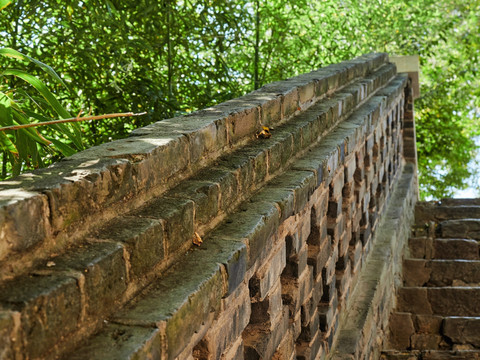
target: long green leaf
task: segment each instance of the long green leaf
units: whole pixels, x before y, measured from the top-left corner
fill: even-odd
[[[25,61],[29,61],[34,63],[40,67],[57,81],[68,89],[68,87],[61,78],[54,70],[52,67],[27,55],[25,55],[16,50],[9,48],[0,48],[0,55],[8,57],[14,58]],[[1,2],[5,0],[0,0],[0,6]]]
[[[11,105],[11,101],[9,97],[4,93],[0,92],[0,124],[3,126],[13,125],[13,122]]]
[[[45,98],[59,116],[63,118],[68,118],[72,116],[68,112],[59,102],[46,86],[44,83],[34,76],[22,70],[12,69],[8,69],[3,72],[4,75],[13,75],[18,77],[22,79],[32,85],[36,90],[40,92],[43,97]]]
[[[10,0],[0,0],[0,11],[2,10],[12,3],[12,1]]]
[[[61,153],[65,156],[70,156],[76,153],[76,150],[75,150],[61,141],[56,139],[52,137],[51,137],[47,139],[50,140]]]
[[[49,141],[44,138],[40,135],[36,129],[30,128],[26,128],[28,129],[21,129],[22,131],[27,130],[24,132],[28,133],[28,136],[37,142],[44,145],[48,145]],[[13,114],[15,122],[19,124],[28,124],[30,123],[26,117],[23,113],[14,108]]]
[[[11,153],[17,155],[18,155],[18,151],[15,145],[10,139],[4,132],[0,132],[0,145]]]

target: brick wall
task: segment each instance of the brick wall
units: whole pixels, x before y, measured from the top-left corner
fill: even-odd
[[[131,359],[267,359],[364,358],[377,355],[394,298],[401,258],[416,200],[413,107],[408,77],[398,73],[386,54],[371,54],[266,86],[250,94],[183,117],[162,121],[134,131],[131,137],[89,149],[49,167],[0,184],[0,358]],[[263,125],[270,127],[270,138],[257,136]],[[192,245],[201,237],[201,246]]]

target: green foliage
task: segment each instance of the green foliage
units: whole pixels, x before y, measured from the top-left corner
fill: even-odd
[[[20,174],[23,168],[36,168],[44,165],[44,160],[55,156],[58,152],[65,156],[71,155],[83,147],[79,125],[57,124],[50,126],[41,133],[33,128],[29,128],[10,131],[0,132],[0,146],[3,158],[2,167],[2,177],[4,178],[10,173],[14,176]],[[6,126],[28,124],[35,121],[48,121],[54,119],[71,117],[68,112],[40,79],[23,70],[8,68],[2,70],[0,77],[3,81],[0,84],[0,126]],[[41,62],[10,48],[1,48],[0,57],[15,59],[15,63],[31,62],[39,67],[58,83],[64,85],[62,80],[51,67]],[[17,80],[23,80],[22,84]]]
[[[165,118],[185,113],[233,98],[266,84],[373,51],[385,51],[396,55],[420,54],[422,73],[422,98],[416,102],[419,162],[422,195],[433,194],[436,198],[448,195],[452,186],[461,187],[470,171],[466,165],[475,148],[472,137],[477,131],[475,125],[479,97],[478,74],[480,1],[424,0],[324,1],[256,0],[151,0],[131,1],[109,0],[17,0],[3,10],[0,20],[0,47],[10,47],[50,65],[60,74],[68,87],[63,87],[52,77],[43,80],[49,89],[54,89],[59,99],[68,101],[67,110],[91,107],[97,114],[130,111],[147,111],[149,115],[126,122],[119,119],[109,121],[81,123],[85,142],[93,145],[124,136],[134,128]],[[30,62],[24,72],[38,76],[43,69]]]

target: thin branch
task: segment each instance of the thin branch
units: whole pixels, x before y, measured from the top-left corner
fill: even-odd
[[[135,113],[130,112],[128,113],[116,113],[93,116],[78,117],[56,120],[49,121],[45,122],[34,123],[19,125],[15,125],[3,127],[0,128],[0,131],[15,130],[33,127],[37,127],[42,126],[55,124],[66,123],[79,122],[91,120],[99,120],[109,118],[124,117],[141,116],[146,114],[146,112],[140,113]]]

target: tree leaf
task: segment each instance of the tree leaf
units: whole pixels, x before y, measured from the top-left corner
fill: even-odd
[[[0,55],[26,61],[29,61],[34,63],[40,67],[57,81],[68,89],[67,85],[64,82],[60,77],[54,70],[52,67],[27,55],[25,55],[16,50],[9,48],[0,48]]]
[[[67,118],[71,117],[67,110],[63,107],[55,97],[45,85],[45,84],[36,77],[22,70],[12,69],[8,69],[3,72],[4,75],[13,75],[18,77],[22,79],[32,85],[48,102],[59,116],[63,118]]]
[[[10,0],[0,0],[0,11],[2,10],[12,3],[12,1]]]

